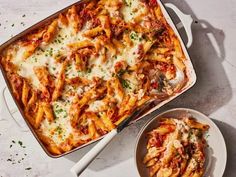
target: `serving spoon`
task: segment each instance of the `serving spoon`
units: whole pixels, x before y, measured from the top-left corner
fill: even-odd
[[[114,129],[104,136],[104,138],[100,141],[89,151],[70,169],[71,173],[75,176],[80,176],[81,174],[96,157],[109,143],[112,139],[126,127],[128,126],[130,122],[136,118],[150,105],[155,101],[157,100],[155,99],[151,99],[139,107],[137,107],[133,113],[124,120]]]

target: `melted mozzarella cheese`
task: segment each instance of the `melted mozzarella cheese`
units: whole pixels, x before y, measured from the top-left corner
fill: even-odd
[[[175,78],[174,78],[168,82],[173,86],[176,86],[181,83],[183,83],[185,79],[185,75],[183,71],[177,67],[176,68],[176,74]]]
[[[69,137],[69,136],[72,132],[73,131],[71,126],[70,124],[70,120],[68,114],[69,108],[69,104],[65,104],[67,103],[60,101],[58,101],[53,103],[53,108],[55,115],[56,118],[54,122],[50,122],[46,119],[43,120],[40,127],[44,135],[49,137],[58,145],[63,142],[65,141],[65,139]]]
[[[136,17],[142,13],[145,9],[142,3],[136,0],[125,0],[125,5],[122,7],[121,11],[123,15],[125,21],[127,22],[131,21]]]
[[[95,101],[90,104],[88,109],[86,110],[94,112],[99,112],[100,109],[105,106],[105,103],[104,102],[100,100],[97,100]]]
[[[131,76],[130,74],[128,78],[127,76],[126,82],[127,80],[128,87],[126,88],[125,89],[127,93],[131,93],[131,94],[135,92],[136,91],[137,91],[139,83],[136,76],[133,74]]]
[[[49,69],[49,71],[52,75],[57,76],[59,72],[60,64],[55,62],[54,58],[60,55],[67,56],[68,56],[69,52],[70,52],[67,47],[67,44],[72,43],[79,40],[82,40],[82,34],[84,30],[83,30],[75,35],[73,35],[72,30],[73,29],[69,26],[67,27],[60,28],[60,29],[55,37],[49,44],[43,43],[40,44],[40,45],[33,54],[29,57],[25,59],[24,58],[23,56],[25,51],[27,50],[27,45],[26,47],[20,46],[16,51],[12,61],[19,69],[18,74],[22,76],[31,80],[33,87],[40,89],[40,85],[39,81],[34,72],[34,67],[43,66],[47,66]],[[76,70],[74,69],[75,67],[74,66],[71,68],[75,70],[73,70],[69,71],[68,76],[70,77],[74,77],[78,75]]]
[[[39,53],[31,55],[28,59],[23,59],[24,57],[23,58],[24,52],[28,49],[25,47],[21,47],[17,50],[16,51],[14,58],[13,56],[12,62],[19,68],[18,73],[20,75],[23,77],[28,78],[36,88],[39,88],[40,83],[34,72],[34,67],[43,66],[44,66],[46,62],[46,58],[41,56]]]
[[[26,59],[23,59],[23,55],[27,48],[22,46],[17,50],[13,59],[13,63],[19,67],[18,74],[26,78],[30,79],[33,87],[40,89],[40,83],[34,71],[34,67],[47,66],[50,74],[57,77],[60,71],[62,65],[55,60],[56,57],[61,56],[67,57],[71,53],[67,46],[69,44],[75,42],[84,40],[83,33],[88,27],[90,23],[86,23],[81,31],[76,34],[74,34],[73,28],[69,25],[66,27],[59,23],[59,27],[53,40],[48,43],[41,43],[40,45],[32,55]],[[79,71],[76,69],[75,62],[71,61],[67,67],[65,73],[67,78],[82,77],[91,80],[95,77],[99,77],[108,80],[112,78],[112,73],[114,72],[114,68],[117,62],[126,61],[128,65],[133,66],[136,64],[136,60],[138,56],[138,45],[142,43],[142,35],[132,31],[130,34],[130,38],[133,43],[133,47],[127,47],[117,55],[112,57],[108,57],[107,61],[103,63],[101,55],[98,58],[92,57],[88,59],[88,65],[89,71]],[[74,93],[82,96],[84,92],[88,91],[93,86],[80,87],[76,88],[66,85],[61,96],[64,101],[56,101],[52,102],[54,112],[56,118],[55,122],[50,123],[46,118],[41,125],[41,129],[44,134],[52,139],[56,144],[60,144],[62,142],[72,133],[73,129],[70,124],[70,119],[68,115],[69,109],[69,104],[73,99]],[[145,10],[144,6],[138,1],[132,0],[127,0],[127,5],[122,8],[121,12],[123,15],[125,21],[132,21],[137,16]],[[126,93],[131,94],[137,90],[138,86],[138,80],[133,74],[127,78],[125,78],[129,86],[130,87],[124,89]],[[89,105],[88,111],[98,112],[104,105],[104,102],[100,101],[95,101]],[[144,93],[140,90],[138,93],[140,100]],[[122,101],[116,93],[115,98],[120,102]],[[115,11],[112,15],[116,16]]]

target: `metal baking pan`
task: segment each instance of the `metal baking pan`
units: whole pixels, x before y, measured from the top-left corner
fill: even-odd
[[[188,81],[184,87],[182,88],[180,92],[176,94],[164,101],[160,103],[148,111],[143,115],[134,121],[131,123],[133,123],[141,119],[177,97],[189,89],[195,84],[196,80],[196,75],[188,53],[186,48],[191,46],[193,37],[192,39],[191,25],[193,21],[190,15],[187,15],[183,13],[174,5],[170,3],[166,4],[162,4],[161,0],[157,0],[158,3],[162,10],[164,16],[171,27],[175,33],[181,43],[182,49],[187,59],[185,62],[186,68],[186,72],[188,77]],[[68,154],[76,151],[97,141],[103,137],[96,139],[65,153],[58,155],[54,155],[49,152],[44,145],[40,140],[32,127],[24,115],[23,109],[20,106],[14,97],[13,93],[10,87],[10,84],[7,79],[6,74],[1,64],[0,65],[1,71],[3,75],[8,88],[14,101],[17,106],[18,111],[20,112],[30,130],[47,155],[53,158],[58,158],[64,156]],[[36,24],[25,30],[12,38],[0,46],[0,51],[4,50],[8,46],[25,35],[53,20],[55,18],[60,14],[68,10],[71,6],[79,4],[88,0],[81,0],[57,12]],[[174,24],[171,18],[166,9],[166,7],[171,8],[181,20],[181,23],[177,24]],[[177,29],[184,28],[188,38],[188,43],[185,45]],[[0,96],[1,103],[8,107],[5,98],[4,100],[3,92]]]

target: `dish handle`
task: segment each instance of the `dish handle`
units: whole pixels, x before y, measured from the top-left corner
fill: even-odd
[[[16,108],[18,107],[12,108],[10,108],[7,102],[6,94],[7,88],[6,86],[4,87],[0,90],[0,106],[1,104],[0,108],[0,112],[1,116],[2,117],[4,118],[0,118],[0,121],[5,121],[7,120],[3,117],[7,117],[9,115],[6,115],[6,111],[11,115],[9,116],[13,119],[9,119],[14,121],[12,122],[16,122],[14,123],[19,127],[22,132],[27,132],[28,130],[29,129],[25,126],[21,125],[22,124],[18,122],[14,115],[15,114],[19,112],[20,111]]]
[[[165,3],[165,6],[173,10],[175,13],[179,18],[181,22],[176,25],[177,29],[179,29],[184,28],[187,35],[188,41],[186,45],[187,48],[190,48],[192,44],[193,40],[192,29],[191,31],[191,26],[193,22],[193,17],[192,19],[191,15],[184,14],[180,9],[173,4],[171,3]]]

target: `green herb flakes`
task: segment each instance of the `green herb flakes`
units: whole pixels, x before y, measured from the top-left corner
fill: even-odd
[[[123,88],[127,88],[131,89],[129,82],[130,81],[120,78],[121,83]]]
[[[21,146],[24,144],[20,141],[18,141],[18,144]]]
[[[133,31],[132,33],[131,31],[130,38],[132,40],[138,40],[138,38],[139,38],[137,33]]]
[[[55,130],[59,135],[62,134],[63,131],[61,127],[59,125]]]

